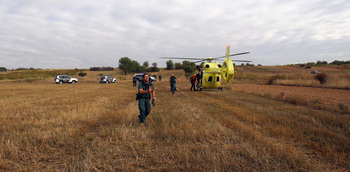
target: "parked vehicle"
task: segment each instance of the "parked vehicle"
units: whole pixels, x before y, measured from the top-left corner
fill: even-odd
[[[54,78],[54,82],[57,84],[70,83],[74,84],[78,82],[78,79],[77,78],[73,78],[67,75],[58,75]]]
[[[320,72],[316,70],[312,70],[311,73],[312,74],[316,74],[320,73]]]
[[[99,80],[100,83],[117,83],[117,79],[114,78],[108,75],[104,75],[106,76],[102,76]]]
[[[140,74],[134,74],[134,77],[136,77],[138,81],[142,80],[143,78],[143,73],[138,73]],[[157,80],[156,77],[149,75],[149,80],[152,82]]]

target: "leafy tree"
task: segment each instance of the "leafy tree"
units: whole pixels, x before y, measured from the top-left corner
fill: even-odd
[[[335,60],[329,64],[335,65],[348,64],[350,64],[350,61],[342,61]]]
[[[143,64],[144,67],[147,68],[149,67],[149,65],[148,61],[145,61]]]
[[[134,68],[135,63],[133,63],[133,61],[127,57],[124,57],[120,59],[119,62],[119,69],[123,71],[125,75],[128,73],[133,71],[133,66]]]
[[[133,60],[132,63],[132,70],[129,72],[137,72],[137,73],[145,71],[147,69],[143,66],[140,66],[140,65],[137,61]]]
[[[177,69],[175,70],[182,69],[182,67],[181,63],[175,63],[175,69]]]
[[[196,70],[196,66],[195,63],[192,63],[188,61],[183,61],[182,64],[183,70],[184,68],[185,73],[192,73]]]
[[[326,61],[318,61],[317,60],[316,65],[327,65],[329,63]]]
[[[0,67],[0,72],[6,72],[8,70],[4,67]]]
[[[151,72],[158,72],[161,70],[157,67],[157,63],[155,61],[153,64],[152,62],[152,67],[150,69]]]
[[[167,67],[165,68],[168,70],[172,70],[174,68],[174,64],[172,60],[170,60],[166,62]]]

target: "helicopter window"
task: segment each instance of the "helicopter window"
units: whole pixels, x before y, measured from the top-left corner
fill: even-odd
[[[212,78],[213,79],[211,75],[208,79],[208,82],[212,82]]]
[[[221,68],[222,67],[219,63],[218,67]]]
[[[209,68],[210,66],[208,64],[204,67]]]
[[[221,81],[220,80],[219,75],[217,78],[217,82]]]

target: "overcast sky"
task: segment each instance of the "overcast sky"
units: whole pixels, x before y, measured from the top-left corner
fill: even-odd
[[[117,67],[120,57],[127,57],[137,61],[142,65],[145,60],[151,64],[156,61],[159,67],[164,67],[166,60],[158,58],[163,56],[194,57],[202,58],[224,56],[227,43],[231,45],[231,53],[250,51],[250,54],[234,57],[237,59],[252,60],[254,64],[271,65],[279,65],[321,61],[350,60],[350,0],[295,0],[291,1],[279,0],[137,0],[122,1],[118,0],[18,0],[0,0],[0,67],[5,67],[11,69],[20,67],[49,68],[87,68],[97,66],[108,66]]]

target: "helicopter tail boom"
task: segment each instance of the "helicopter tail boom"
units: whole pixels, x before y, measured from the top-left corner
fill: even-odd
[[[230,46],[231,45],[227,44],[226,49],[226,53],[225,57],[228,58],[230,57]]]

